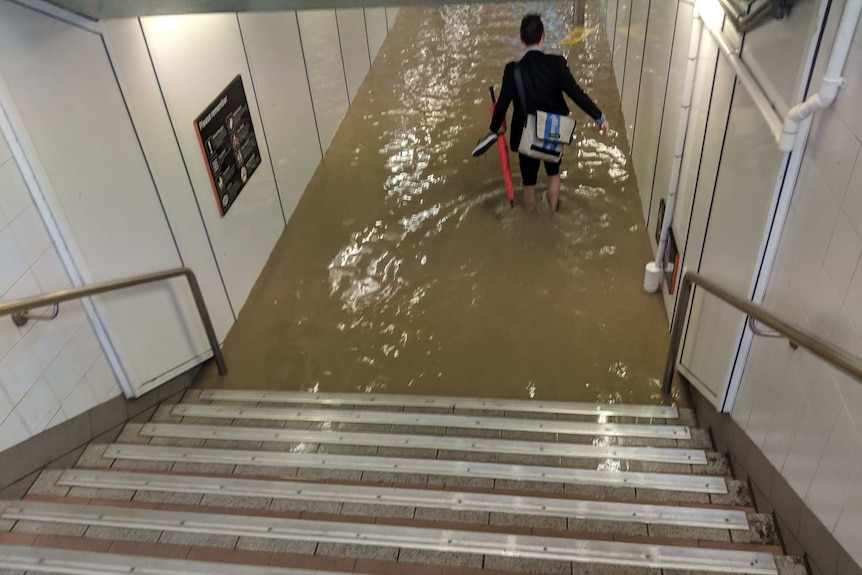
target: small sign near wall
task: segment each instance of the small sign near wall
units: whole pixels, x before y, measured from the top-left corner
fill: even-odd
[[[260,163],[261,159],[241,76],[237,75],[225,89],[206,108],[196,119],[194,124],[221,215],[226,214]]]

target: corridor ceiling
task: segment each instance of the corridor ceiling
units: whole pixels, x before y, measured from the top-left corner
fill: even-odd
[[[397,7],[451,3],[445,0],[46,0],[51,4],[93,20],[112,18],[164,15],[225,12],[284,11],[342,8],[380,7],[388,6]],[[500,0],[457,0],[458,3],[482,3]]]

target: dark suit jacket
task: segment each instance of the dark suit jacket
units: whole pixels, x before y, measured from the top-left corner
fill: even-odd
[[[564,57],[531,50],[526,53],[519,62],[527,106],[527,113],[534,113],[539,110],[568,116],[569,110],[562,93],[567,95],[594,120],[598,120],[602,115],[601,111],[577,84],[568,67]],[[510,147],[512,151],[517,151],[525,121],[525,114],[518,96],[514,76],[514,62],[509,62],[504,69],[502,85],[490,126],[490,131],[497,132],[505,118],[510,103],[514,102],[514,110],[510,130]]]

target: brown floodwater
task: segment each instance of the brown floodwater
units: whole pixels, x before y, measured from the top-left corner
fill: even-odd
[[[602,28],[572,48],[560,45],[573,26],[572,2],[520,2],[513,4],[435,6],[404,8],[224,345],[230,375],[220,378],[208,364],[197,381],[201,387],[406,393],[636,403],[684,402],[681,392],[662,398],[659,381],[668,344],[667,321],[660,296],[642,291],[643,265],[652,257],[627,144],[606,36]],[[578,108],[577,139],[562,162],[562,210],[552,215],[543,200],[546,177],[540,172],[538,212],[529,214],[521,208],[517,157],[511,153],[516,191],[515,210],[507,202],[495,149],[477,160],[469,152],[489,125],[489,84],[499,87],[504,64],[521,56],[517,27],[523,14],[534,11],[543,14],[547,52],[568,54],[573,75],[609,117],[613,131],[605,138]],[[588,26],[597,21],[593,6],[588,8]]]

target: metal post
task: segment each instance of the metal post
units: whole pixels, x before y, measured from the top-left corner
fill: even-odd
[[[585,25],[585,8],[586,0],[574,0],[574,25],[584,27]]]
[[[199,285],[195,276],[190,270],[186,270],[185,275],[187,279],[209,341],[218,369],[220,375],[227,375],[227,367],[204,300]]]
[[[684,273],[680,285],[680,292],[671,334],[671,338],[663,380],[662,387],[662,393],[669,394],[671,390],[672,382],[675,372],[679,346],[688,309],[691,291],[691,281]]]

